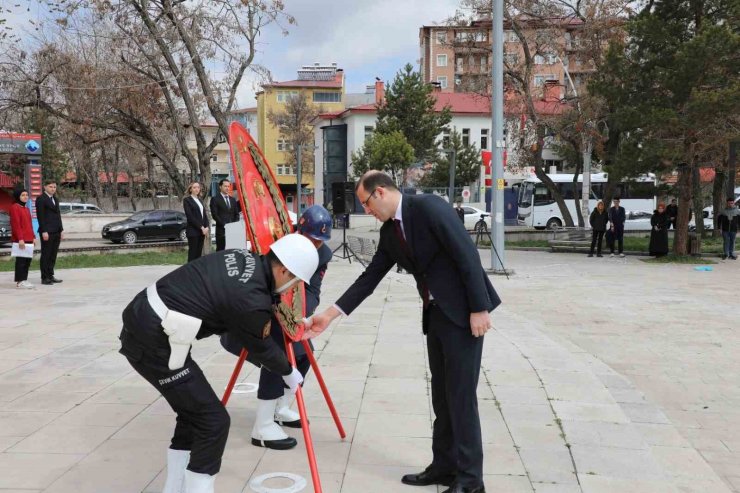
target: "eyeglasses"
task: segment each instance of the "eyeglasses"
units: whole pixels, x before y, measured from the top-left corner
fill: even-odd
[[[365,208],[367,208],[370,200],[375,194],[377,190],[377,188],[373,190],[369,196],[365,201],[361,201],[361,205]]]

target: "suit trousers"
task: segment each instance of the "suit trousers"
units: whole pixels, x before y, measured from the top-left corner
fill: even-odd
[[[257,395],[258,399],[263,400],[272,400],[280,398],[284,395],[286,387],[282,376],[262,367],[260,373],[259,385]],[[307,355],[303,353],[299,355],[296,346],[303,344],[299,342],[294,344],[294,354],[296,354],[296,366],[305,379],[307,373],[310,368],[310,362]],[[269,336],[274,338],[279,346],[284,352],[285,348],[282,330],[275,330],[274,325]],[[309,347],[314,348],[309,340]]]
[[[33,258],[21,257],[16,257],[15,262],[15,275],[14,279],[16,283],[28,280],[28,275],[29,269]]]
[[[188,263],[202,256],[203,249],[205,236],[203,235],[197,236],[187,236],[188,244]]]
[[[447,318],[437,304],[433,300],[428,308],[428,322],[427,345],[431,376],[432,403],[435,416],[433,431],[433,460],[431,466],[436,472],[457,474],[457,483],[464,487],[475,488],[483,485],[482,467],[483,457],[481,429],[478,409],[477,392],[484,337],[474,338],[470,329],[457,326]]]
[[[54,278],[54,268],[61,239],[61,235],[60,231],[55,233],[48,233],[48,240],[43,240],[43,235],[41,238],[41,256],[40,260],[41,280]]]
[[[216,242],[216,251],[221,251],[225,249],[225,231],[223,228],[219,228],[217,227],[215,236]]]
[[[170,447],[175,450],[187,450],[191,452],[188,470],[196,473],[214,475],[219,472],[230,428],[230,416],[197,364],[189,354],[183,367],[172,371],[168,368],[169,349],[157,348],[144,348],[127,335],[125,328],[121,334],[122,347],[120,351],[128,360],[132,367],[162,395],[176,414],[176,424]]]

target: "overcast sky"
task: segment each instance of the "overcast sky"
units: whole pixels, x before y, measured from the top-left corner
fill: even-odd
[[[277,27],[268,27],[260,38],[255,62],[266,67],[276,81],[292,80],[296,78],[296,71],[303,65],[318,62],[324,64],[336,62],[345,72],[347,92],[364,92],[365,86],[374,83],[376,76],[388,83],[402,66],[410,62],[417,68],[420,55],[418,35],[420,26],[441,23],[455,12],[460,0],[286,0],[286,12],[296,17],[297,25],[288,26],[289,34],[284,37]],[[33,32],[34,27],[29,21],[43,20],[47,16],[37,1],[24,2],[16,1],[22,6],[6,16],[9,25]],[[257,77],[250,73],[239,88],[238,107],[256,106],[254,95],[258,87]],[[30,4],[30,10],[24,9]],[[0,0],[4,5],[7,0]]]
[[[419,27],[442,22],[454,13],[460,1],[456,0],[348,0],[341,2],[334,0],[294,0],[286,2],[286,10],[297,19],[297,25],[290,27],[290,34],[283,38],[276,29],[268,29],[261,41],[257,62],[267,67],[276,81],[296,79],[296,69],[305,64],[336,62],[345,72],[347,92],[364,92],[365,86],[374,83],[376,76],[388,82],[404,64],[409,62],[417,66],[420,55],[419,42]],[[239,105],[244,106],[255,106],[253,80],[251,77],[240,90]]]

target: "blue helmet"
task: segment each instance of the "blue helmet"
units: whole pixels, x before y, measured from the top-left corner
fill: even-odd
[[[332,220],[329,211],[320,205],[314,205],[305,210],[299,219],[297,229],[300,233],[304,234],[316,240],[327,241],[331,240]]]

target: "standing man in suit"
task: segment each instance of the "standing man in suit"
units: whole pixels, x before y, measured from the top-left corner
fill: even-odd
[[[225,249],[225,225],[239,220],[240,205],[234,198],[230,196],[231,184],[226,178],[219,181],[219,194],[211,198],[210,205],[211,216],[216,223],[216,250],[220,251]]]
[[[624,208],[620,206],[620,198],[613,198],[613,205],[608,212],[608,218],[611,224],[610,229],[612,233],[613,239],[618,245],[618,253],[620,257],[625,257],[623,251],[624,233],[626,217],[626,212]],[[611,257],[615,257],[614,243],[612,243],[610,249]]]
[[[54,197],[57,187],[55,180],[46,180],[43,193],[37,197],[35,205],[38,222],[38,232],[41,237],[41,257],[40,261],[41,277],[42,284],[49,285],[62,282],[62,280],[56,278],[54,274],[54,269],[60,242],[64,237],[61,217],[58,200]]]
[[[368,171],[357,184],[356,194],[366,211],[384,223],[381,228],[378,248],[371,262],[361,275],[333,306],[309,319],[307,337],[315,337],[341,314],[348,315],[368,297],[395,263],[414,275],[423,304],[422,329],[426,336],[431,376],[432,402],[435,415],[431,464],[421,473],[404,475],[402,482],[409,485],[423,486],[437,484],[451,486],[444,493],[485,493],[482,466],[483,458],[481,432],[476,393],[480,370],[484,334],[492,327],[489,313],[500,304],[500,300],[483,269],[476,249],[452,207],[441,198],[431,195],[403,196],[388,175],[377,171]]]
[[[183,208],[187,218],[186,234],[188,241],[188,263],[201,257],[205,239],[209,234],[209,221],[203,204],[199,197],[201,189],[200,183],[195,182],[190,184],[187,190],[187,195],[183,201]]]

